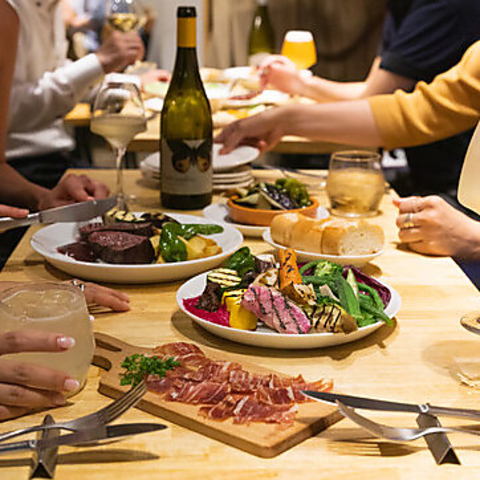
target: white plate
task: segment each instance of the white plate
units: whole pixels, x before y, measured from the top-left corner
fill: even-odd
[[[203,273],[189,280],[180,287],[177,293],[177,302],[181,310],[195,322],[208,331],[218,336],[235,342],[264,348],[299,349],[324,348],[351,342],[364,338],[383,326],[383,321],[359,329],[349,334],[339,333],[318,333],[301,335],[293,334],[281,334],[262,326],[255,331],[241,330],[223,326],[204,320],[187,311],[183,304],[183,299],[200,296],[205,287],[207,274]],[[390,291],[392,296],[385,312],[391,319],[397,314],[401,306],[401,299],[397,291],[382,282]]]
[[[154,112],[159,113],[162,111],[163,105],[163,100],[157,97],[153,97],[148,99],[144,101],[145,108]]]
[[[301,261],[310,261],[322,259],[331,261],[341,265],[351,265],[357,267],[361,267],[365,265],[369,262],[383,253],[383,250],[373,254],[358,256],[343,256],[315,253],[294,249],[297,255],[297,258]],[[274,242],[271,236],[270,227],[262,235],[264,241],[278,249],[286,249],[287,247]]]
[[[219,222],[228,224],[238,229],[243,235],[251,237],[260,237],[270,228],[263,226],[258,226],[241,224],[235,223],[230,219],[227,205],[223,203],[215,203],[204,208],[203,213],[205,217],[215,222]],[[327,209],[320,207],[317,210],[316,218],[320,220],[328,217],[329,213]]]
[[[204,82],[205,91],[208,98],[211,99],[218,99],[227,98],[230,93],[230,84],[223,82]],[[153,82],[144,86],[144,91],[148,94],[158,98],[163,98],[166,96],[169,86],[169,82]]]
[[[242,245],[243,235],[233,227],[223,224],[224,233],[208,236],[216,241],[223,250],[220,254],[202,259],[180,262],[160,264],[134,265],[116,265],[104,263],[92,263],[79,261],[58,252],[57,248],[77,240],[79,227],[84,224],[70,223],[59,223],[43,228],[34,234],[31,241],[32,248],[54,266],[70,275],[90,280],[124,284],[139,284],[171,281],[189,277],[210,269],[214,268],[220,264]],[[182,223],[199,223],[203,224],[216,223],[201,217],[179,214],[171,214],[171,216]]]
[[[213,183],[212,187],[214,191],[227,191],[232,189],[241,188],[246,188],[250,186],[253,182],[253,177],[252,179],[244,182],[234,183],[223,184],[221,183]]]
[[[228,98],[224,101],[222,109],[229,109],[242,108],[249,107],[257,105],[279,105],[286,104],[290,99],[290,95],[286,93],[275,90],[264,90],[263,92],[253,98],[243,99]]]
[[[250,146],[242,146],[238,147],[230,153],[222,156],[219,152],[222,146],[221,144],[214,144],[213,149],[213,168],[214,172],[224,172],[250,163],[259,156],[259,150]],[[159,172],[160,168],[160,156],[159,152],[155,152],[143,160],[142,164],[153,172],[154,171]]]

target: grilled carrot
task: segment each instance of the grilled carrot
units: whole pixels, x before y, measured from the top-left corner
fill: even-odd
[[[303,283],[302,277],[299,271],[297,264],[297,259],[295,251],[292,249],[288,249],[279,251],[280,265],[279,274],[280,290],[283,291],[289,288],[289,286]]]

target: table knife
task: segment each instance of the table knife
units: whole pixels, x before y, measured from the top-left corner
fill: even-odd
[[[57,461],[58,445],[47,447],[44,444],[38,443],[35,449],[33,457],[33,462],[29,478],[54,478]],[[42,440],[53,439],[57,439],[60,435],[60,429],[46,429],[48,430],[43,430],[37,433],[37,438]],[[54,419],[51,415],[47,414],[44,418],[42,425],[50,425],[54,423]]]
[[[153,423],[135,423],[131,424],[110,425],[106,427],[106,434],[104,428],[81,430],[74,433],[63,435],[57,438],[47,439],[29,440],[4,444],[0,445],[0,454],[25,450],[35,450],[39,448],[50,448],[63,445],[82,446],[92,446],[96,445],[100,442],[106,442],[118,440],[125,437],[162,430],[167,428],[165,425]]]
[[[423,404],[413,404],[390,401],[381,400],[355,396],[305,390],[301,393],[316,400],[324,401],[330,403],[334,403],[338,400],[349,407],[362,409],[397,412],[426,413],[434,415],[441,415],[480,420],[480,410],[467,409],[444,407],[431,405],[427,403]]]
[[[93,200],[64,206],[33,213],[24,218],[17,219],[8,217],[0,218],[0,231],[40,223],[46,224],[53,223],[78,222],[89,220],[93,218],[101,216],[107,212],[116,205],[116,197],[111,197],[101,200]]]

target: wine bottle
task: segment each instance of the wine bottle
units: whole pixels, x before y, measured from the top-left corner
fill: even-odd
[[[248,48],[249,62],[250,66],[257,66],[269,55],[275,53],[275,33],[269,16],[267,0],[257,0],[257,5],[254,16],[249,36]]]
[[[161,138],[160,142],[161,166],[161,200],[164,207],[175,209],[197,209],[208,205],[212,198],[212,178],[213,170],[212,163],[213,129],[210,105],[199,73],[196,50],[196,11],[194,7],[179,7],[177,11],[177,54],[171,82],[164,101],[161,118]]]

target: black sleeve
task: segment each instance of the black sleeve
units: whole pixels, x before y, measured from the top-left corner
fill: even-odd
[[[447,70],[457,63],[468,46],[475,41],[475,38],[468,39],[472,32],[471,25],[476,24],[476,31],[480,31],[480,10],[478,1],[463,0],[458,2],[450,0],[418,0],[413,2],[412,7],[398,29],[394,29],[393,24],[388,25],[388,36],[385,43],[385,49],[382,54],[381,68],[417,81],[422,80],[429,82],[438,74]]]

